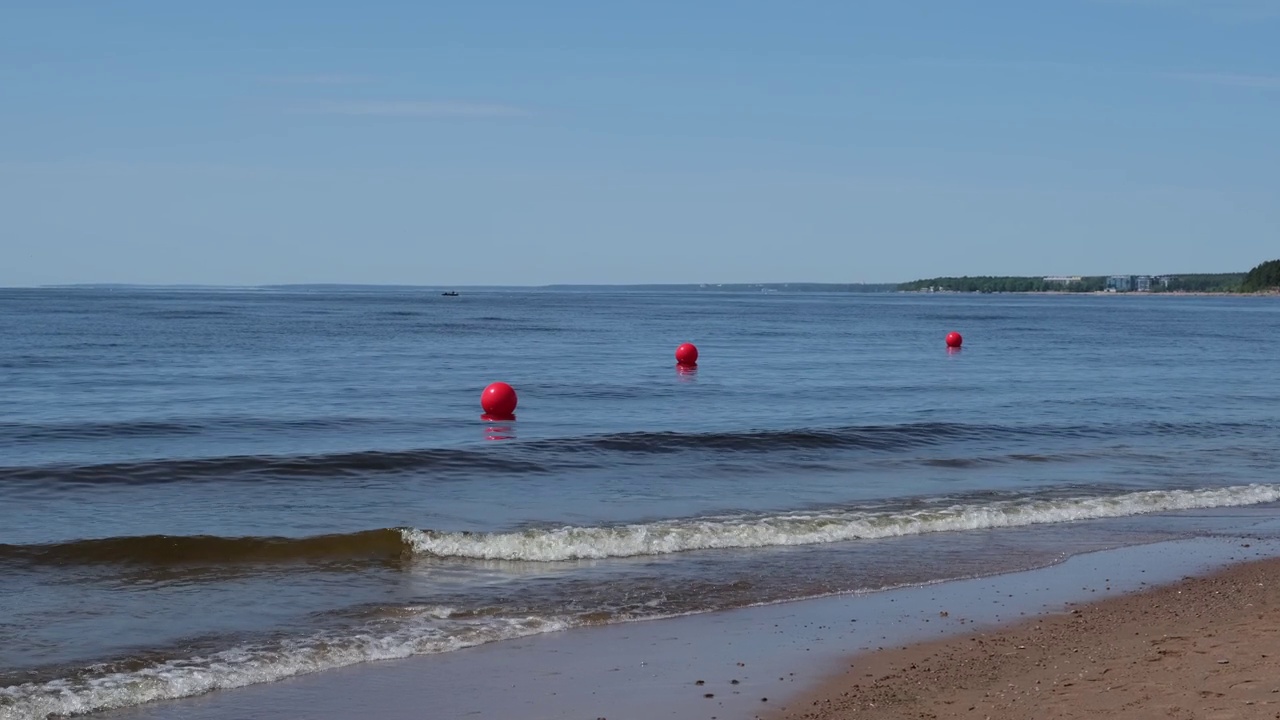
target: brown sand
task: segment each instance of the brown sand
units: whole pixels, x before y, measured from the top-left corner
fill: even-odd
[[[1205,578],[1188,578],[1174,585],[1087,605],[1008,628],[853,657],[843,672],[768,717],[775,720],[918,719],[932,718],[1003,719],[1097,718],[1211,720],[1246,718],[1280,718],[1280,559],[1246,563]]]

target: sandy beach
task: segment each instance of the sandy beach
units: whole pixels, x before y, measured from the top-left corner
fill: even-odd
[[[770,718],[774,720],[837,720],[849,718],[1164,718],[1225,720],[1280,717],[1280,560],[1270,559],[1235,566],[1207,577],[1186,579],[1158,589],[1084,605],[1004,629],[852,657],[844,670]]]

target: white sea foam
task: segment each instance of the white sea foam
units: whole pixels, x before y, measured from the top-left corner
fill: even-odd
[[[189,697],[216,690],[241,687],[366,662],[450,651],[494,641],[562,630],[575,623],[568,618],[491,618],[469,622],[451,621],[447,629],[437,622],[453,612],[447,608],[421,608],[417,622],[406,623],[395,631],[382,635],[366,634],[342,637],[319,635],[274,646],[241,647],[210,655],[170,661],[140,670],[0,688],[0,720],[32,720],[49,716],[73,715],[137,705],[153,701]]]
[[[1211,489],[1143,491],[1117,495],[1050,499],[1033,498],[903,512],[873,512],[844,510],[670,520],[618,526],[582,527],[571,526],[503,533],[467,533],[403,530],[405,540],[415,552],[442,557],[544,562],[667,554],[696,550],[816,544],[941,532],[1013,527],[1128,516],[1180,510],[1253,505],[1280,500],[1280,484],[1252,484]]]
[[[840,510],[676,520],[612,527],[568,527],[511,533],[473,534],[403,530],[405,541],[418,552],[452,557],[544,561],[653,555],[712,548],[743,548],[823,543],[939,532],[1022,526],[1205,508],[1241,506],[1280,501],[1280,484],[1256,484],[1213,489],[1150,491],[1107,496],[1048,499],[1030,498],[905,512]],[[571,616],[507,618],[464,618],[445,605],[407,608],[411,617],[389,632],[340,635],[319,634],[275,645],[245,646],[205,656],[173,660],[135,671],[103,674],[89,669],[83,676],[0,688],[0,720],[22,720],[87,713],[262,683],[365,662],[444,652],[500,640],[562,630],[582,622]]]

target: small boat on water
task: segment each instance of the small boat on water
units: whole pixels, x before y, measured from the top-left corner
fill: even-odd
[[[456,297],[460,294],[455,291],[442,292],[442,296],[449,297]]]

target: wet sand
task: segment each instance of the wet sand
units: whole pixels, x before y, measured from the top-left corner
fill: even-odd
[[[768,717],[772,720],[806,720],[958,718],[1098,718],[1230,720],[1240,718],[1280,718],[1280,559],[1269,559],[1236,566],[1207,577],[1187,579],[1165,587],[1085,605],[1003,629],[847,658],[838,674]]]

